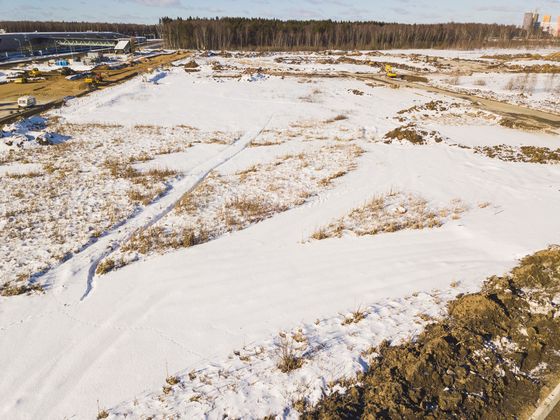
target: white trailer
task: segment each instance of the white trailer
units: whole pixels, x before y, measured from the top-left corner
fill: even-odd
[[[23,97],[19,97],[17,103],[19,108],[30,108],[36,105],[36,98],[33,96],[21,96]]]

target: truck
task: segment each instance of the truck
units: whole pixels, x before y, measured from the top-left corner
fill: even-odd
[[[28,96],[23,96],[18,98],[17,103],[19,108],[30,108],[36,105],[36,99],[34,96],[26,95]]]

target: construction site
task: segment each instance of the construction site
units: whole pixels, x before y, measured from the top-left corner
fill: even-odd
[[[33,115],[53,107],[62,105],[66,99],[81,96],[95,90],[104,88],[122,82],[142,73],[149,72],[160,67],[168,66],[171,62],[185,57],[187,53],[177,52],[168,52],[161,50],[144,50],[140,49],[133,53],[123,55],[105,54],[98,52],[85,53],[73,59],[62,59],[42,61],[33,61],[16,64],[4,64],[0,66],[0,124],[7,123],[22,117]]]
[[[67,23],[36,23],[23,21],[0,36],[0,356],[0,419],[387,419],[497,419],[552,420],[560,418],[560,72],[560,48],[556,38],[525,35],[553,20],[529,15],[525,27],[472,24],[382,25],[376,22],[304,22],[257,19],[163,19],[148,29],[91,24],[98,32],[64,32]],[[75,31],[89,29],[83,22],[74,22]]]

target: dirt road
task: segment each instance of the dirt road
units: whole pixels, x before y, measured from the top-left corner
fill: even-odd
[[[560,115],[495,100],[478,97],[478,96],[455,92],[441,88],[430,86],[426,84],[396,79],[390,79],[379,76],[374,76],[370,74],[358,74],[357,78],[363,80],[371,80],[401,87],[418,89],[433,93],[437,93],[456,98],[470,101],[475,108],[487,110],[518,121],[524,121],[535,124],[547,126],[554,128],[560,128]]]
[[[9,83],[0,85],[0,123],[5,122],[6,118],[10,119],[18,117],[17,99],[22,96],[31,95],[35,97],[39,105],[52,104],[58,103],[68,96],[78,96],[87,94],[90,90],[82,80],[68,80],[57,72],[49,72],[44,75],[45,80],[21,84]],[[178,52],[170,54],[163,54],[131,62],[126,67],[116,70],[100,67],[93,71],[102,74],[103,80],[97,87],[101,89],[126,80],[138,74],[147,72],[156,67],[169,64],[174,61],[187,57],[190,54],[183,52]],[[45,108],[38,108],[37,113],[42,112]]]

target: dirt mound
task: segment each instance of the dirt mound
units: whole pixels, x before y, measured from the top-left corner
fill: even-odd
[[[185,63],[183,67],[186,72],[196,72],[200,71],[199,67],[200,67],[198,63],[194,60],[190,60],[189,62]]]
[[[508,276],[490,278],[480,293],[461,296],[451,303],[446,318],[429,326],[415,341],[396,346],[385,343],[377,349],[369,371],[352,384],[341,384],[347,389],[343,395],[338,393],[325,397],[314,409],[304,413],[304,418],[515,418],[532,412],[542,392],[557,384],[560,362],[560,307],[555,303],[560,295],[560,248],[554,247],[525,258]]]
[[[507,66],[507,71],[514,73],[540,73],[555,74],[560,73],[560,67],[556,65],[550,64],[541,64],[537,65],[529,65],[525,66],[515,65],[511,65]]]
[[[420,129],[414,124],[409,124],[397,128],[387,133],[384,137],[385,143],[389,144],[395,141],[401,142],[406,141],[416,145],[425,145],[432,141],[438,143],[442,142],[443,138],[435,131],[428,132],[430,131]]]

